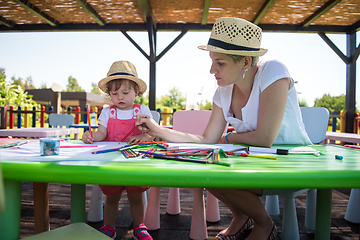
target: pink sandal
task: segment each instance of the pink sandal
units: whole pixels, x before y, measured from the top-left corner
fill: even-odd
[[[232,235],[223,235],[220,231],[215,237],[215,239],[220,240],[235,240],[241,233],[250,228],[253,226],[253,222],[252,218],[248,218],[248,219],[242,227],[236,234]]]

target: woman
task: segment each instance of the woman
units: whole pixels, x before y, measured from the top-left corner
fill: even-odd
[[[213,98],[213,106],[212,115],[202,136],[183,133],[160,127],[155,122],[143,115],[137,115],[139,130],[154,136],[173,142],[225,143],[244,144],[255,146],[269,147],[273,144],[312,144],[307,135],[302,120],[294,83],[286,67],[280,62],[273,60],[258,64],[258,57],[264,55],[268,50],[260,48],[261,40],[261,28],[245,20],[236,18],[218,18],[214,24],[208,44],[199,48],[210,52],[212,63],[210,71],[215,77],[219,86]],[[216,239],[234,239],[245,230],[253,225],[253,229],[247,240],[260,240],[273,239],[276,235],[276,228],[266,211],[258,196],[265,195],[272,190],[252,189],[208,189],[211,193],[224,203],[232,212],[234,216],[230,226],[216,235]],[[228,123],[232,124],[236,131],[222,136],[224,129]],[[270,194],[277,194],[273,190]]]

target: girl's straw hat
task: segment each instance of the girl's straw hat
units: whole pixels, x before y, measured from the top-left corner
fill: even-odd
[[[127,61],[117,61],[112,64],[107,74],[107,77],[99,81],[98,85],[100,89],[104,92],[107,92],[107,89],[106,84],[110,81],[116,79],[125,79],[133,81],[139,86],[139,91],[140,93],[144,93],[146,91],[147,87],[146,83],[138,77],[137,72],[135,66],[131,63]]]
[[[267,51],[267,49],[260,48],[261,42],[262,33],[262,29],[256,25],[243,19],[238,18],[226,17],[221,17],[216,20],[213,26],[211,34],[208,45],[199,46],[198,48],[204,50],[228,54],[238,55],[245,56],[260,56],[264,55]]]

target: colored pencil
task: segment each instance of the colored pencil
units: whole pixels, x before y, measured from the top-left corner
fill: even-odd
[[[67,146],[60,146],[60,148],[76,148],[91,147],[98,147],[98,145],[69,145]]]
[[[276,160],[277,159],[276,156],[271,156],[261,155],[257,155],[242,153],[235,153],[235,155],[246,157],[254,157],[259,158],[272,159]]]
[[[149,157],[157,158],[161,159],[178,161],[189,162],[205,164],[214,164],[226,166],[230,167],[231,165],[232,164],[220,162],[208,161],[193,159],[185,157],[168,156],[164,154],[154,153],[150,153],[146,151],[137,151],[137,152],[149,155]]]
[[[135,125],[133,129],[129,130],[131,131],[129,132],[122,138],[120,142],[121,142],[125,141],[130,134],[139,126]]]
[[[87,119],[89,128],[89,132],[91,136],[92,137],[93,137],[91,127],[91,121],[89,111],[89,105],[86,105],[87,111]]]

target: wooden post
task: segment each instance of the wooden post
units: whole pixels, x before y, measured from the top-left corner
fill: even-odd
[[[44,128],[45,122],[45,106],[41,106],[40,121],[40,127]]]
[[[6,125],[7,107],[5,106],[1,107],[0,108],[0,129],[6,129],[7,123]]]
[[[18,113],[17,116],[17,128],[21,128],[22,126],[22,122],[21,113]],[[18,110],[20,110],[21,112],[22,109],[20,105],[18,108]]]
[[[8,115],[10,115],[9,118],[9,128],[12,129],[14,128],[14,113],[12,112]],[[10,106],[10,110],[13,111],[14,109],[14,107],[12,106]]]
[[[81,108],[80,107],[76,107],[75,110],[77,112],[79,112],[75,114],[75,124],[79,124],[80,122],[80,112]]]
[[[34,105],[33,109],[32,120],[32,127],[36,127],[36,108]]]
[[[28,114],[26,111],[24,114],[24,128],[28,128],[29,127],[29,123]],[[27,111],[28,111],[28,106],[25,106],[24,110]]]

